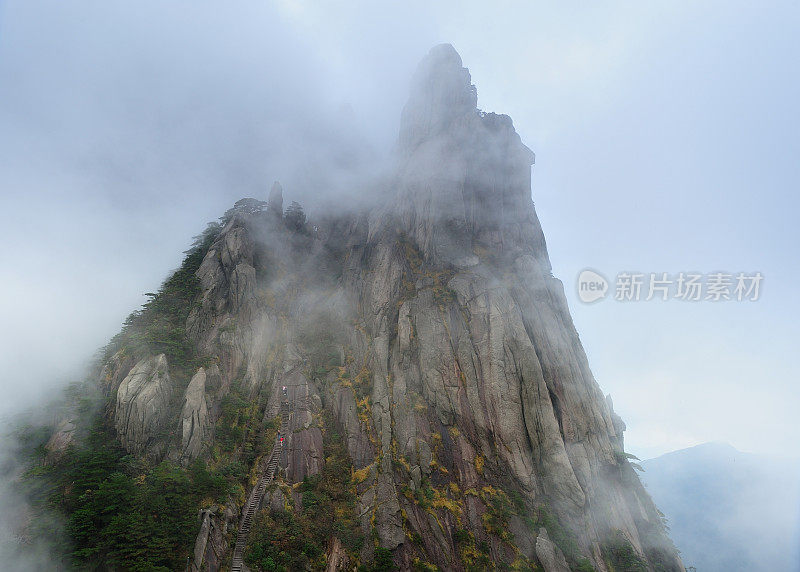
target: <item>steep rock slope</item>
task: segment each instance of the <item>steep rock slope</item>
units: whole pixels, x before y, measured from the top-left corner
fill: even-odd
[[[108,415],[124,448],[149,460],[167,458],[187,466],[199,459],[213,467],[231,460],[248,470],[242,490],[203,512],[194,552],[194,569],[219,570],[230,559],[232,534],[248,489],[255,484],[267,445],[274,436],[284,386],[292,408],[279,478],[267,493],[244,559],[253,568],[273,566],[270,538],[291,525],[311,537],[325,536],[323,553],[306,547],[288,567],[348,569],[358,564],[406,569],[478,570],[494,566],[548,570],[684,570],[656,510],[622,451],[622,424],[594,380],[568,311],[562,284],[552,275],[544,238],[531,199],[532,152],[522,144],[509,117],[477,110],[477,93],[454,48],[444,45],[435,47],[420,65],[401,122],[396,171],[383,192],[389,198],[380,210],[331,214],[309,223],[294,204],[282,215],[283,191],[276,183],[267,203],[244,198],[204,235],[166,291],[151,304],[144,336],[131,331],[117,338],[99,376]],[[161,353],[157,328],[172,327]]]

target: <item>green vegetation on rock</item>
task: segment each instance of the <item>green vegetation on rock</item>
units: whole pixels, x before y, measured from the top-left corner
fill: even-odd
[[[647,565],[641,557],[636,552],[628,540],[620,531],[615,531],[601,546],[603,556],[611,572],[643,572],[648,569]]]
[[[81,569],[122,569],[135,571],[174,570],[182,567],[193,546],[198,527],[197,508],[204,499],[223,500],[228,493],[233,481],[229,476],[208,470],[203,461],[198,461],[188,468],[182,468],[166,460],[152,466],[127,454],[118,444],[113,431],[100,417],[91,426],[87,440],[79,446],[68,448],[57,462],[48,464],[42,454],[22,481],[34,508],[41,515],[60,515],[66,522],[67,544],[70,548],[72,565]],[[43,486],[47,487],[48,495],[38,494]]]
[[[113,353],[120,349],[131,351],[137,359],[149,355],[165,354],[172,374],[178,373],[187,379],[204,363],[186,334],[185,324],[193,303],[200,293],[199,280],[195,274],[209,248],[220,232],[219,223],[209,223],[205,231],[195,238],[181,265],[162,285],[158,292],[146,294],[149,299],[140,310],[135,311],[126,318],[121,332],[115,336],[104,350],[103,361],[107,360]]]
[[[363,543],[363,536],[355,516],[355,490],[351,477],[352,467],[341,432],[328,413],[323,416],[325,463],[321,472],[306,478],[296,486],[301,498],[301,506],[295,510],[281,511],[264,510],[257,515],[247,546],[245,561],[252,569],[268,571],[283,571],[313,569],[324,569],[325,552],[332,537],[337,537],[354,562]]]

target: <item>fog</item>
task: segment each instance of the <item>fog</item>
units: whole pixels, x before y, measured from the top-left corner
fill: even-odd
[[[672,538],[682,551],[685,566],[693,565],[700,571],[750,570],[754,571],[797,570],[800,565],[800,547],[797,542],[800,530],[800,465],[765,456],[742,453],[724,443],[707,443],[643,462],[642,480],[659,507],[667,516],[672,529]]]
[[[308,211],[373,199],[371,185],[395,145],[400,112],[416,62],[437,42],[453,42],[473,76],[481,109],[510,114],[524,141],[536,154],[532,191],[557,277],[562,279],[596,378],[627,423],[627,448],[644,458],[711,440],[724,440],[745,451],[796,457],[800,398],[792,356],[799,336],[796,252],[800,231],[795,223],[800,84],[796,72],[799,7],[786,1],[758,7],[747,3],[702,2],[689,5],[607,3],[600,6],[567,8],[532,2],[348,4],[300,2],[53,2],[0,0],[0,207],[5,215],[4,248],[0,249],[0,356],[1,416],[7,417],[52,396],[63,384],[80,378],[88,361],[180,261],[193,236],[243,196],[265,199],[273,180],[282,181],[286,203],[297,199]],[[617,272],[760,271],[766,276],[761,300],[750,303],[613,302],[584,306],[575,296],[575,277],[588,266],[612,278]]]
[[[13,247],[4,251],[3,348],[4,411],[14,411],[20,402],[31,402],[68,378],[78,376],[85,361],[118,329],[122,319],[178,264],[194,235],[242,196],[264,197],[274,179],[282,180],[291,199],[311,199],[347,177],[345,168],[387,150],[391,140],[386,131],[395,118],[382,127],[353,111],[376,106],[369,97],[357,106],[342,96],[335,73],[314,49],[296,35],[280,8],[231,7],[226,16],[209,5],[196,10],[187,3],[167,9],[152,2],[125,9],[121,4],[88,4],[79,9],[54,2],[49,5],[25,3],[4,4],[0,67],[2,98],[3,211],[13,214],[7,234]],[[399,94],[389,107],[398,110],[402,98]]]

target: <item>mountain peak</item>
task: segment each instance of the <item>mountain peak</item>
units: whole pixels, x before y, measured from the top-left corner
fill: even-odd
[[[432,48],[428,54],[420,63],[413,78],[410,96],[401,116],[400,143],[401,148],[411,150],[424,140],[437,134],[459,117],[477,111],[477,92],[467,68],[463,67],[461,57],[451,44],[441,44]]]
[[[414,77],[409,99],[402,113],[400,135],[401,168],[396,187],[398,191],[396,209],[405,231],[419,245],[425,259],[462,267],[472,267],[480,261],[475,250],[487,249],[511,260],[523,253],[531,254],[549,268],[544,240],[531,199],[531,167],[535,156],[521,141],[509,116],[477,111],[477,91],[459,55],[450,44],[442,44],[434,47],[419,65]]]
[[[396,193],[383,212],[330,212],[308,224],[301,207],[294,202],[281,218],[283,196],[280,184],[274,184],[267,200],[242,199],[203,234],[175,273],[111,342],[91,379],[104,400],[97,417],[83,428],[70,410],[52,439],[53,449],[81,431],[102,445],[118,443],[116,456],[89,493],[66,479],[58,492],[66,500],[74,489],[95,499],[89,508],[66,502],[72,522],[99,522],[109,513],[101,495],[105,482],[138,495],[118,508],[111,525],[76,535],[81,553],[113,563],[133,549],[157,504],[148,504],[163,481],[186,483],[187,494],[176,496],[174,521],[152,544],[182,548],[131,562],[140,568],[180,569],[194,555],[193,569],[217,571],[225,561],[238,570],[245,555],[255,571],[259,562],[294,570],[325,564],[330,569],[376,568],[465,570],[515,566],[559,571],[589,563],[601,570],[617,557],[671,572],[685,572],[657,512],[622,451],[623,422],[615,416],[593,377],[569,312],[562,283],[553,277],[543,235],[531,197],[531,154],[505,115],[478,112],[471,77],[452,45],[434,47],[418,68],[402,120],[401,157],[385,186]],[[75,474],[96,474],[95,457],[68,447],[59,462]],[[199,528],[192,554],[187,539]]]

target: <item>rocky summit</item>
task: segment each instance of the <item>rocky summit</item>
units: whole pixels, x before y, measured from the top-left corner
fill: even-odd
[[[593,377],[569,312],[562,284],[552,273],[544,237],[530,194],[534,153],[523,144],[508,116],[480,111],[470,75],[452,45],[439,45],[420,64],[402,115],[395,168],[381,191],[381,207],[307,217],[296,202],[284,209],[284,189],[276,182],[265,201],[244,198],[201,235],[179,269],[110,343],[88,385],[100,392],[98,412],[90,416],[79,399],[65,406],[46,447],[44,463],[61,498],[61,515],[70,522],[72,562],[100,569],[124,569],[138,558],[144,569],[242,570],[503,570],[684,571],[660,516],[623,449],[623,423]],[[77,491],[64,483],[102,449],[104,464]],[[123,487],[120,503],[89,514],[94,501]]]

